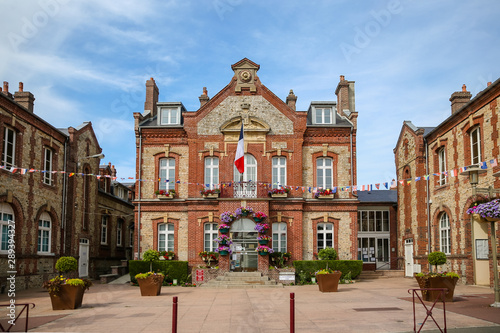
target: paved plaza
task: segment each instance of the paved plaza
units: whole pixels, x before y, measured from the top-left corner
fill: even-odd
[[[295,294],[295,332],[413,332],[413,304],[408,290],[419,287],[413,278],[389,278],[388,279],[366,280],[347,285],[340,285],[337,293],[321,293],[316,285],[301,286],[267,289],[215,289],[176,287],[163,287],[160,297],[141,297],[139,288],[126,284],[96,284],[85,294],[82,307],[75,310],[53,311],[47,292],[43,288],[16,292],[16,303],[36,303],[35,308],[30,310],[29,332],[172,332],[173,297],[178,296],[178,332],[290,332],[290,292]],[[458,285],[455,294],[455,302],[446,304],[447,327],[450,332],[500,332],[500,309],[487,307],[493,300],[493,290],[486,287]],[[425,319],[425,311],[421,304],[416,304],[417,324]],[[433,314],[439,324],[443,324],[443,309],[434,309]],[[422,331],[436,331],[436,325],[429,319]],[[0,304],[9,303],[8,294],[0,294]],[[1,323],[5,326],[7,311],[1,308]],[[22,321],[11,331],[23,331]],[[431,303],[425,302],[429,308]]]

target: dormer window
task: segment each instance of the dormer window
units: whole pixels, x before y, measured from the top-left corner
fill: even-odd
[[[330,108],[319,107],[315,107],[315,119],[315,124],[332,124],[332,109]]]
[[[180,124],[180,117],[179,112],[180,114],[180,110],[179,108],[163,107],[161,108],[160,109],[160,125],[176,125]]]

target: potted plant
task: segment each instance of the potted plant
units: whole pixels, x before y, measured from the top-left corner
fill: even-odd
[[[227,255],[232,253],[232,251],[230,247],[225,245],[221,245],[215,250],[221,255]]]
[[[328,199],[333,198],[333,194],[334,194],[332,190],[330,189],[323,189],[325,190],[321,190],[315,193],[314,196],[317,199]]]
[[[326,249],[322,249],[318,252],[317,256],[319,260],[337,260],[338,254],[337,256],[337,251],[333,248],[324,248]]]
[[[272,197],[284,197],[286,198],[290,192],[290,188],[286,187],[282,187],[278,188],[274,188],[267,192]]]
[[[233,222],[236,218],[237,217],[230,212],[228,211],[224,212],[220,215],[220,221],[224,223],[229,223]]]
[[[62,257],[57,260],[55,268],[61,274],[48,281],[45,281],[42,286],[48,290],[52,305],[53,310],[75,309],[81,306],[85,290],[88,290],[92,283],[90,280],[86,279],[64,277],[63,274],[67,274],[71,272],[76,272],[78,265],[77,259],[73,257]]]
[[[446,263],[446,255],[442,252],[436,251],[430,253],[428,256],[429,265],[430,264],[435,266],[435,272],[425,273],[419,273],[415,275],[415,277],[419,285],[420,289],[435,288],[445,288],[449,290],[445,295],[444,301],[449,302],[453,302],[453,298],[454,290],[459,278],[459,275],[453,272],[437,272],[437,266]],[[441,291],[430,291],[422,290],[422,298],[427,301],[434,301],[441,295]]]
[[[214,239],[215,243],[216,242],[220,245],[228,245],[232,244],[232,241],[230,237],[224,234],[223,234]]]
[[[168,199],[172,199],[175,197],[176,193],[177,192],[173,189],[168,189],[170,190],[156,190],[155,193],[158,199],[163,200]]]
[[[218,197],[220,193],[220,189],[212,189],[204,187],[200,192],[201,195],[205,198],[216,198]]]
[[[164,258],[168,260],[173,260],[175,257],[175,252],[173,251],[166,251],[164,255]]]
[[[255,222],[260,222],[266,218],[268,216],[264,213],[259,211],[260,212],[257,212],[253,214],[253,218]]]
[[[500,220],[500,199],[495,199],[490,201],[482,202],[476,202],[467,210],[467,214],[479,214],[483,218],[488,221],[492,222]]]
[[[271,236],[263,235],[259,235],[257,238],[259,244],[264,245],[268,244],[268,242],[272,240],[272,238]]]
[[[254,250],[256,251],[260,254],[258,255],[266,255],[274,252],[273,249],[265,245],[260,245]]]
[[[256,230],[260,233],[266,233],[269,228],[269,225],[265,223],[257,223],[255,227],[255,231]]]
[[[319,287],[320,292],[338,292],[338,287],[339,281],[342,274],[342,271],[336,271],[326,268],[315,272],[315,276]]]
[[[223,234],[228,233],[230,228],[230,226],[226,224],[223,224],[219,225],[219,232]]]
[[[272,252],[274,253],[270,254],[270,260],[273,265],[278,268],[282,268],[286,266],[285,264],[291,257],[291,253],[289,252]]]
[[[140,288],[141,296],[156,296],[160,295],[161,291],[161,287],[164,279],[165,278],[164,274],[160,273],[151,272],[140,273],[135,276]]]
[[[236,209],[235,213],[238,217],[239,216],[245,217],[253,213],[253,209],[250,207],[240,207]]]
[[[202,251],[198,253],[198,254],[203,261],[207,262],[207,265],[210,266],[211,262],[217,262],[219,253],[215,252],[207,251]]]

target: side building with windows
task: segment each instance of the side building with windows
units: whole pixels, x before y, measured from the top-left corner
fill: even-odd
[[[80,276],[97,278],[99,274],[111,272],[110,265],[119,265],[121,260],[127,258],[127,248],[130,256],[132,238],[126,233],[132,231],[133,211],[127,187],[119,187],[114,191],[116,171],[110,170],[102,178],[99,174],[99,159],[103,156],[90,122],[86,122],[76,128],[56,128],[34,113],[34,95],[23,90],[23,83],[19,84],[19,90],[13,94],[9,92],[8,83],[4,82],[0,95],[0,134],[2,138],[0,172],[0,240],[0,284],[6,285],[7,272],[16,272],[16,290],[42,286],[42,282],[56,275],[55,264],[60,256],[73,256],[78,259]],[[103,215],[108,217],[109,242],[104,247],[99,241]],[[99,178],[110,182],[105,191],[100,189]],[[15,255],[15,266],[9,266],[9,255]],[[123,189],[120,198],[116,198],[119,188]]]
[[[204,263],[198,254],[203,251],[215,251],[218,244],[214,241],[219,235],[219,225],[228,221],[220,215],[226,212],[235,215],[240,207],[248,207],[267,216],[264,220],[270,227],[267,233],[271,238],[270,247],[279,252],[290,252],[293,260],[310,260],[323,248],[336,248],[341,259],[356,259],[358,255],[358,232],[357,221],[359,200],[352,187],[356,184],[356,135],[358,114],[355,109],[354,81],[347,81],[342,75],[335,90],[336,101],[311,102],[308,110],[296,111],[296,97],[291,89],[284,102],[262,84],[257,74],[260,66],[245,58],[231,66],[234,73],[227,86],[210,98],[205,87],[199,97],[200,107],[194,111],[187,111],[182,102],[158,102],[159,90],[153,78],[146,82],[146,99],[143,113],[134,112],[137,154],[137,180],[135,207],[135,232],[134,256],[140,259],[145,250],[175,251],[176,259],[188,261],[191,267]],[[232,221],[229,236],[232,240],[232,256],[220,255],[219,268],[223,271],[260,271],[266,274],[269,266],[268,256],[261,256],[255,251],[258,245],[255,220],[249,215]],[[240,173],[234,163],[242,128],[244,172]]]
[[[429,270],[427,254],[434,251],[444,252],[449,260],[443,268],[460,274],[464,283],[483,285],[490,285],[494,279],[490,259],[492,250],[490,242],[488,225],[466,213],[471,204],[477,200],[485,197],[481,195],[473,196],[468,177],[460,174],[467,167],[473,165],[481,166],[486,172],[479,177],[478,187],[486,187],[500,188],[500,180],[492,175],[500,170],[497,164],[500,155],[498,134],[500,129],[499,119],[500,79],[490,84],[473,98],[463,84],[462,90],[451,95],[451,115],[435,127],[417,127],[410,121],[404,122],[394,153],[398,180],[398,225],[399,255],[405,257],[405,275],[412,276],[415,272]],[[497,229],[497,239],[500,234]]]

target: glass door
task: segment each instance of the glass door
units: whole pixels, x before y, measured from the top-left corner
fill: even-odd
[[[376,269],[390,269],[389,256],[389,239],[387,238],[381,238],[377,239],[377,254]]]
[[[231,236],[233,243],[231,246],[232,251],[230,266],[231,271],[244,272],[253,271],[257,271],[258,265],[258,253],[254,250],[258,247],[257,232],[255,229],[255,222],[249,219],[243,218],[234,222],[231,228]]]

